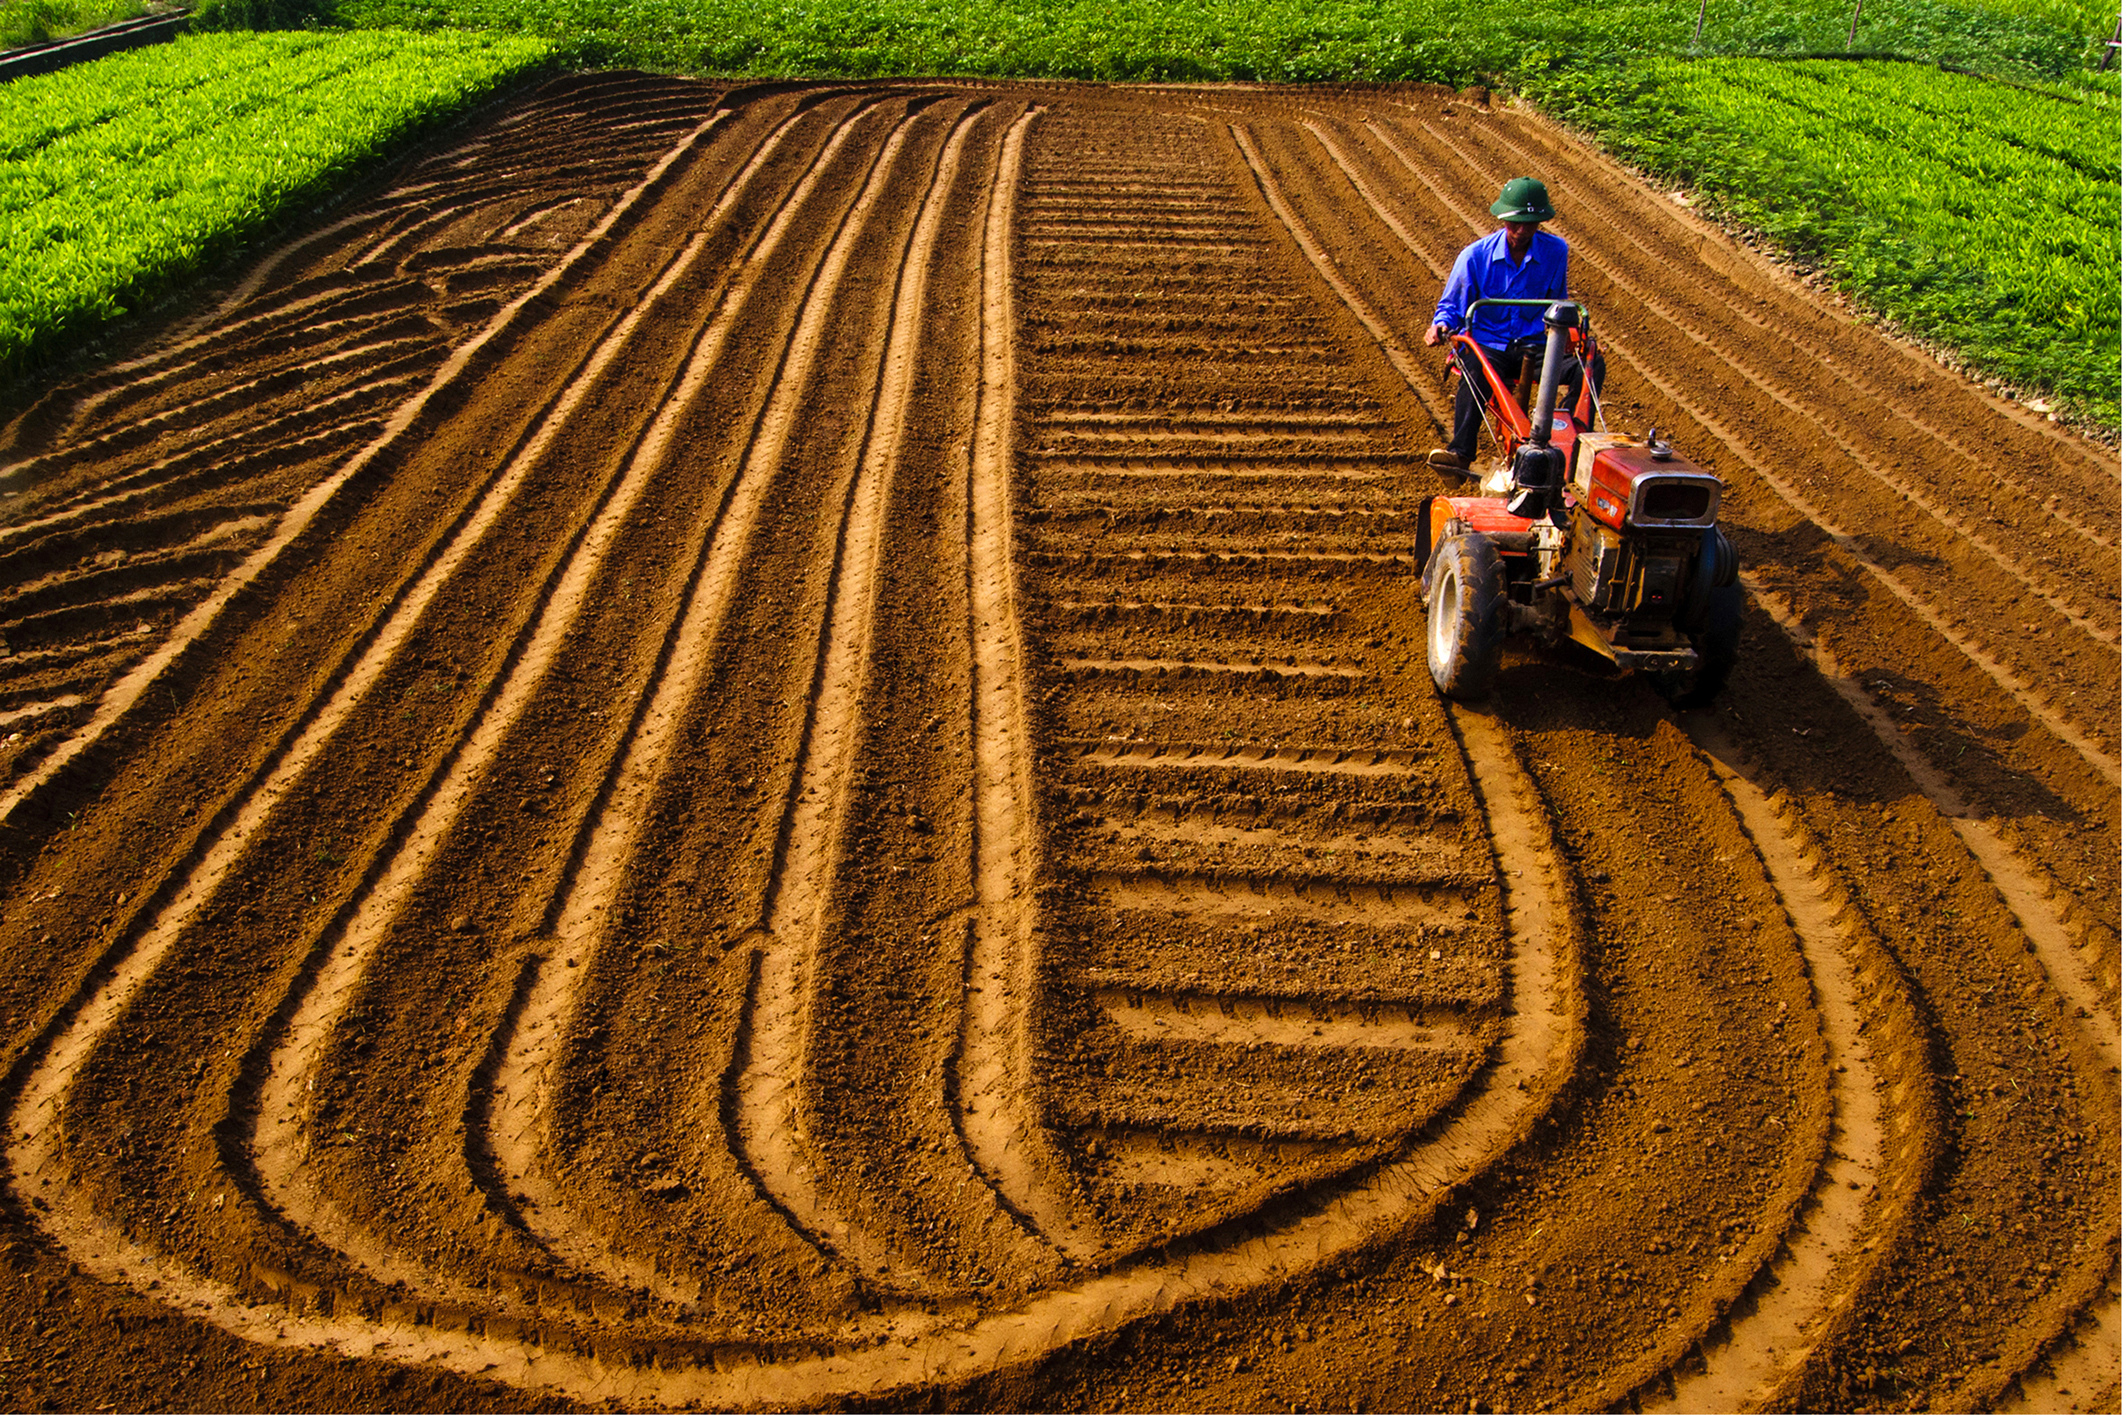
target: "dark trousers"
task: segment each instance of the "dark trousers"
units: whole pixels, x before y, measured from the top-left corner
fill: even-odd
[[[1466,462],[1473,461],[1483,421],[1483,409],[1490,396],[1488,385],[1474,385],[1467,369],[1456,383],[1453,436],[1449,447]],[[1513,389],[1526,363],[1531,380],[1530,401],[1541,372],[1544,348],[1542,340],[1517,341],[1504,350],[1478,346],[1507,389]],[[1558,407],[1569,408],[1579,395],[1580,373],[1577,360],[1570,360],[1559,383]],[[1604,362],[1598,351],[1593,362],[1594,387],[1598,396],[1604,384]],[[1467,350],[1459,347],[1455,351],[1457,359],[1467,359]],[[1479,379],[1482,370],[1473,370]]]

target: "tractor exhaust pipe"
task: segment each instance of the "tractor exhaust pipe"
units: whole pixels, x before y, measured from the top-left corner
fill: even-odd
[[[1553,515],[1562,509],[1563,453],[1551,445],[1552,426],[1570,330],[1579,327],[1580,313],[1577,307],[1564,301],[1552,304],[1544,313],[1547,336],[1543,367],[1528,440],[1516,451],[1513,462],[1515,491],[1508,504],[1509,513],[1530,519]]]
[[[1532,417],[1531,436],[1539,445],[1549,446],[1563,364],[1568,346],[1568,332],[1579,325],[1579,311],[1574,305],[1561,302],[1552,304],[1544,313],[1547,335],[1545,353],[1536,402]]]

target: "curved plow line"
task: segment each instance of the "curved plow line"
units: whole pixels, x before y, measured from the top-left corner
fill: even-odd
[[[1451,424],[1452,410],[1414,356],[1387,323],[1344,277],[1334,262],[1285,199],[1255,145],[1251,133],[1242,125],[1228,125],[1228,129],[1257,182],[1258,189],[1312,266],[1376,342],[1386,357],[1434,418],[1441,430]]]
[[[394,355],[372,369],[357,372],[370,383],[405,371],[403,365],[420,363],[420,356],[441,348],[440,339],[402,336],[340,350],[305,364],[293,365],[221,390],[212,395],[165,410],[93,439],[68,444],[64,449],[20,462],[8,469],[7,475],[28,474],[49,470],[63,471],[67,465],[90,459],[106,444],[122,438],[138,439],[142,430],[155,429],[177,434],[248,412],[256,390],[291,378],[295,374],[321,373],[344,363],[392,351]],[[180,460],[195,457],[214,447],[251,440],[258,432],[253,425],[165,457],[100,484],[98,490],[136,480]],[[0,527],[0,540],[18,537],[51,519],[22,522]],[[304,419],[314,418],[327,404],[306,404]],[[334,396],[341,399],[363,386],[356,383]]]
[[[2095,449],[2082,439],[2061,432],[2010,400],[1980,393],[1981,400],[2090,465],[2103,479],[2100,485],[2111,489],[2121,474],[2115,454]],[[1594,145],[1567,133],[1552,135],[1539,132],[1535,136],[1554,152],[1561,148],[1573,149],[1572,157],[1616,170],[1621,178],[1643,193],[1643,182],[1636,175],[1618,168],[1614,159]],[[1886,348],[1913,363],[1932,379],[1958,385],[1963,391],[1975,392],[1963,376],[1943,367],[1935,358],[1899,340],[1885,339]],[[1966,460],[1984,466],[1987,455],[1965,447],[1908,411],[1899,411],[1899,418]],[[1857,385],[1865,384],[1873,366],[1844,359],[1834,349],[1820,350],[1828,358],[1841,358],[1840,376]],[[1722,297],[1737,316],[1778,338],[1791,336],[1757,313]],[[1627,227],[1617,227],[1627,239],[1660,264],[1673,260],[1677,252],[1656,250]],[[1650,197],[1642,197],[1642,203],[1672,221],[1678,218]],[[1525,154],[1525,150],[1502,132],[1494,132],[1500,141]],[[2116,539],[2090,535],[2091,540],[2116,549]],[[2055,510],[2067,524],[2086,535],[2090,534]],[[1575,164],[1569,159],[1560,168],[1568,169]],[[1766,284],[1776,284],[1766,271]],[[1592,209],[1604,209],[1597,201]]]
[[[0,728],[15,726],[67,709],[80,706],[86,701],[83,695],[76,693],[67,693],[50,699],[37,701],[0,712]]]
[[[1676,389],[1633,355],[1624,343],[1613,339],[1609,344],[1636,373],[1714,435],[1777,496],[1818,529],[1948,643],[1957,648],[2047,730],[2078,754],[2114,787],[2121,783],[2120,765],[2103,748],[2058,714],[2020,677],[1950,623],[1898,577],[1865,553],[1856,540],[1819,512],[1797,488],[1752,456],[1713,414],[1700,411]],[[1426,178],[1390,140],[1389,146],[1422,183],[1474,232],[1483,229],[1474,217]],[[1411,242],[1406,228],[1396,221],[1390,228],[1436,275],[1441,268]]]
[[[394,230],[349,265],[350,272],[371,268],[390,274],[397,273],[386,261],[401,254],[418,254],[418,248],[432,233],[439,232],[465,218],[467,211],[497,204],[499,194],[493,184],[483,189],[475,189],[462,204],[438,210],[425,210],[414,220]]]
[[[273,273],[297,253],[352,228],[398,220],[409,210],[429,211],[428,194],[442,182],[435,180],[393,186],[372,204],[279,249],[257,263],[228,296],[177,330],[182,343],[136,362],[150,364],[183,352],[201,337],[204,330],[245,304]],[[421,223],[422,227],[449,223],[470,208],[492,204],[508,186],[508,175],[490,171],[484,182],[446,212]],[[593,198],[579,197],[541,207],[497,234],[501,240],[509,238],[526,225],[555,210]],[[386,248],[408,233],[403,227],[350,263],[354,269],[374,263]],[[287,304],[266,312],[268,316],[295,307]],[[518,163],[513,170],[520,174],[524,164]]]
[[[2014,462],[2002,467],[1996,450],[1975,451],[1915,415],[1907,408],[1897,407],[1891,412],[1908,426],[1928,436],[1951,455],[1978,468],[1999,467],[2002,472],[2020,473]],[[2044,497],[2038,506],[2070,531],[2098,547],[2117,553],[2118,539],[2086,525],[2057,504],[2057,491],[2042,481],[2025,489],[2032,498]],[[1726,293],[1722,285],[1700,285],[1724,306],[1729,316],[1749,324],[1773,338],[1792,343],[1792,330],[1779,327]],[[1677,259],[1677,253],[1656,252],[1632,227],[1612,219],[1606,204],[1591,198],[1586,207],[1627,242],[1658,263],[1666,265]],[[2084,441],[2065,437],[2048,426],[2043,434],[2084,458],[2091,457]],[[1503,130],[1494,130],[1491,135],[1526,161],[1538,160]],[[1888,406],[1896,391],[1878,387],[1867,390]],[[1962,383],[1967,381],[1963,376],[1934,365],[1929,372]],[[1857,383],[1849,363],[1834,371],[1847,383]],[[1814,351],[1827,365],[1835,355],[1826,348]],[[1893,339],[1884,341],[1908,356],[1913,352]],[[1560,181],[1567,190],[1577,189],[1571,177],[1561,177]],[[1671,219],[1676,219],[1657,202],[1649,204]],[[2028,422],[2027,410],[2017,408],[2018,420]],[[2111,467],[2099,462],[2100,470],[2115,476]]]
[[[1507,984],[1514,1008],[1481,1090],[1455,1116],[1437,1121],[1401,1158],[1378,1168],[1369,1179],[1258,1236],[1222,1248],[1182,1249],[1136,1263],[964,1326],[952,1317],[928,1319],[925,1334],[882,1346],[779,1363],[743,1359],[727,1367],[641,1367],[498,1337],[357,1318],[328,1318],[248,1301],[240,1290],[174,1265],[122,1235],[99,1230],[95,1242],[72,1242],[84,1217],[75,1206],[55,1207],[48,1226],[93,1277],[120,1284],[151,1273],[164,1284],[157,1297],[228,1332],[263,1345],[309,1347],[352,1357],[433,1366],[531,1388],[548,1387],[583,1401],[614,1401],[631,1406],[698,1404],[726,1408],[808,1405],[961,1381],[1040,1359],[1060,1347],[1205,1298],[1226,1297],[1327,1264],[1423,1219],[1453,1188],[1480,1173],[1525,1138],[1577,1066],[1585,1021],[1579,955],[1563,868],[1535,790],[1495,720],[1457,709],[1454,723],[1483,807],[1492,824],[1508,922]]]
[[[1812,632],[1752,575],[1743,580],[1762,609],[1816,665],[1821,675],[1869,726],[1943,818],[1953,827],[2031,945],[2044,977],[2074,1015],[2082,1038],[2103,1073],[2094,1079],[2116,1099],[2121,1045],[2119,1022],[2096,981],[2084,949],[2108,948],[2114,935],[2097,927],[2088,930],[2089,945],[2077,945],[2071,924],[2072,895],[2057,888],[2055,907],[2047,907],[2048,892],[1985,819],[1976,815],[1949,781],[1913,746]],[[2115,1271],[2120,1228],[2115,1207],[2088,1241],[2065,1300],[2038,1312],[2003,1346],[2003,1358],[1973,1374],[1949,1399],[1952,1408],[1973,1408],[1988,1403],[2069,1331],[2083,1310],[2095,1302],[2099,1340],[2115,1337],[2119,1327],[2103,1319],[2104,1284]],[[2072,1289],[2087,1289],[2087,1296],[2073,1301]]]
[[[497,474],[481,500],[417,582],[402,594],[361,655],[341,676],[339,686],[244,791],[223,829],[197,849],[183,879],[162,893],[169,901],[150,919],[101,985],[67,1004],[71,1015],[43,1047],[26,1053],[14,1075],[23,1078],[11,1111],[16,1139],[8,1148],[14,1187],[25,1200],[47,1177],[64,1177],[65,1155],[57,1124],[61,1100],[74,1075],[103,1035],[114,1026],[188,925],[245,857],[248,842],[300,776],[327,752],[333,738],[413,635],[427,608],[505,513],[536,462],[648,310],[646,299],[610,332],[507,467]],[[50,1215],[51,1232],[87,1262],[95,1245],[110,1245],[114,1251],[135,1246],[85,1207],[77,1190],[67,1187]],[[697,244],[668,264],[658,289],[669,288],[700,248]],[[387,1253],[365,1254],[392,1281],[402,1263]],[[338,996],[313,985],[310,998]],[[156,1274],[166,1283],[175,1281],[174,1269]]]
[[[587,199],[581,196],[548,203],[534,208],[516,219],[498,233],[498,240],[511,240],[525,229],[548,217],[555,215]]]
[[[204,345],[241,341],[245,330],[278,322],[293,324],[306,309],[359,294],[362,287],[326,289],[268,308],[203,336],[193,337],[192,332],[235,307],[231,304],[205,313],[181,329],[177,341],[132,361],[110,366],[92,378],[106,385],[65,414],[65,430],[77,428],[118,395],[163,385],[190,371],[199,361],[183,357]],[[0,482],[17,474],[21,468],[40,457],[0,467]],[[171,360],[182,360],[173,366],[126,380],[116,375],[171,364]],[[350,222],[343,222],[302,241],[326,238]],[[379,322],[391,316],[387,313],[375,316]],[[381,284],[372,282],[367,289],[376,290]]]
[[[2041,584],[1970,523],[1934,501],[1928,494],[1897,477],[1837,433],[1823,417],[1785,394],[1687,324],[1652,293],[1591,252],[1581,250],[1580,257],[1641,304],[1784,409],[1807,420],[1851,461],[1852,465],[1887,490],[1913,504],[1971,545],[2084,635],[2105,646],[2116,648],[2120,642],[2117,625],[2097,622],[2062,600],[2057,592]],[[1318,128],[1307,124],[1378,216],[1382,206],[1354,175]],[[1473,171],[1481,173],[1487,169],[1456,143],[1428,123],[1420,125]],[[1387,145],[1407,167],[1410,161],[1390,140]]]
[[[6,825],[22,805],[110,731],[208,630],[242,589],[265,573],[335,500],[339,492],[414,428],[427,408],[471,367],[477,354],[519,325],[538,321],[541,299],[604,249],[618,224],[661,184],[672,168],[730,115],[722,109],[692,130],[658,161],[550,271],[501,309],[475,336],[452,352],[421,391],[394,410],[377,437],[299,499],[289,510],[274,535],[223,580],[221,586],[182,619],[167,640],[108,691],[90,723],[0,796],[0,825]]]
[[[391,204],[383,209],[372,208],[351,213],[338,221],[282,247],[258,261],[227,297],[178,329],[178,342],[172,347],[124,368],[148,366],[182,354],[213,325],[229,316],[256,294],[268,278],[294,255],[357,226],[391,218],[394,208],[405,208],[407,201],[390,202],[391,192],[382,200]],[[252,318],[270,317],[291,311],[311,301],[304,300],[277,305]],[[324,291],[317,298],[329,297]]]
[[[44,515],[0,530],[0,541],[85,520],[94,526],[97,513],[162,494],[212,475],[222,487],[255,475],[260,463],[284,467],[302,459],[301,448],[332,445],[332,439],[369,424],[380,424],[388,413],[379,406],[385,398],[422,381],[418,356],[396,359],[305,408],[305,435],[276,442],[264,437],[255,425],[200,443],[119,476],[109,478],[71,498],[50,502]],[[320,426],[319,419],[336,415],[338,420]]]
[[[268,1198],[290,1221],[319,1235],[378,1278],[445,1290],[458,1302],[483,1300],[400,1255],[336,1204],[320,1185],[304,1120],[307,1098],[341,1016],[358,994],[375,955],[395,929],[452,830],[564,650],[603,572],[616,540],[669,455],[678,427],[706,382],[705,346],[717,331],[713,324],[657,410],[624,468],[603,493],[603,504],[571,550],[500,688],[457,746],[396,851],[346,913],[344,926],[319,940],[318,963],[267,1063],[251,1139]],[[526,477],[565,428],[576,406],[631,345],[636,332],[677,285],[700,272],[703,250],[747,194],[748,180],[770,160],[797,119],[791,118],[764,142],[687,245],[643,298],[600,345],[581,377],[512,463],[504,481]]]
[[[608,770],[604,789],[580,856],[552,913],[560,940],[594,945],[601,938],[686,706],[714,658],[762,500],[780,462],[781,440],[763,452],[759,432],[703,539],[703,558],[694,585],[632,740]],[[548,1156],[553,1139],[551,1074],[559,1065],[563,1027],[586,969],[554,968],[550,956],[531,962],[522,1008],[504,1018],[492,1050],[499,1059],[483,1126],[467,1137],[493,1157],[505,1191],[488,1195],[498,1210],[516,1215],[539,1242],[576,1269],[685,1307],[699,1299],[696,1285],[675,1283],[649,1261],[616,1252],[596,1228],[578,1220]],[[853,135],[858,114],[852,113],[831,137],[757,242],[696,346],[677,390],[636,456],[646,476],[663,462],[680,419],[719,371],[724,349],[760,272],[772,265],[830,166]],[[722,209],[703,226],[711,231],[729,212]],[[766,146],[740,182],[771,155]],[[819,287],[817,271],[805,297]]]
[[[395,277],[317,292],[232,323],[196,343],[191,356],[151,374],[113,384],[82,403],[69,414],[66,432],[78,428],[98,414],[109,415],[112,402],[136,403],[212,369],[225,358],[239,355],[252,343],[304,337],[312,339],[358,337],[417,313],[422,301],[433,293],[410,278]],[[381,308],[333,310],[328,307],[341,303],[358,306],[381,295],[390,301]],[[322,318],[306,318],[304,313],[322,314]],[[438,346],[444,343],[440,335],[433,335]]]
[[[1723,1342],[1699,1341],[1702,1372],[1669,1374],[1666,1393],[1642,1391],[1642,1410],[1708,1411],[1762,1408],[1801,1368],[1877,1265],[1860,1241],[1885,1223],[1876,1202],[1888,1157],[1887,1128],[1910,1122],[1885,1112],[1883,1093],[1891,1085],[1878,1071],[1864,1032],[1859,959],[1870,951],[1851,922],[1857,913],[1843,888],[1823,868],[1797,822],[1722,760],[1730,745],[1701,715],[1683,723],[1758,854],[1801,948],[1823,1026],[1831,1110],[1828,1154],[1774,1257],[1748,1284],[1756,1299],[1748,1316],[1730,1316]]]
[[[173,475],[147,481],[176,464],[197,462],[202,454],[222,445],[255,443],[258,429],[250,428],[229,437],[182,452],[105,484],[101,489],[107,493],[74,502],[37,519],[0,530],[0,541],[12,535],[43,531],[85,520],[95,525],[98,513],[119,509],[167,490],[171,485],[220,467],[179,466]],[[302,460],[301,448],[330,444],[350,431],[378,421],[381,415],[373,409],[356,409],[352,414],[321,428],[313,421],[318,414],[334,411],[337,405],[359,402],[365,394],[403,385],[413,380],[401,377],[357,385],[305,409],[312,432],[268,450],[296,461]]]
[[[828,923],[850,792],[851,768],[863,741],[862,705],[872,655],[880,545],[906,424],[931,261],[974,112],[961,115],[933,170],[921,213],[902,253],[886,347],[881,351],[865,444],[854,477],[843,483],[839,529],[825,556],[831,608],[817,636],[804,725],[779,824],[738,1054],[730,1081],[735,1146],[744,1166],[777,1209],[812,1242],[858,1269],[868,1283],[921,1293],[935,1290],[935,1278],[891,1242],[849,1216],[821,1185],[804,1103],[816,988],[815,965]],[[780,380],[771,418],[778,461],[783,429],[794,424],[831,309],[830,300],[809,300],[797,340],[798,364]],[[888,182],[905,129],[889,145],[822,272],[822,287],[834,288]]]
[[[1096,1253],[1095,1227],[1057,1178],[1068,1173],[1042,1125],[1035,1060],[1038,982],[1037,905],[1031,893],[1039,857],[1022,635],[1017,603],[1011,459],[1017,377],[1011,280],[1011,238],[1026,134],[1041,108],[1022,113],[1005,136],[988,202],[983,249],[981,334],[982,366],[975,435],[970,454],[965,529],[973,757],[971,875],[975,884],[975,914],[963,941],[963,1003],[956,1054],[949,1060],[957,1133],[975,1167],[1019,1223],[1075,1260]]]

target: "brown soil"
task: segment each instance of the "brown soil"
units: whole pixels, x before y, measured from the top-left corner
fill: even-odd
[[[0,1012],[10,1121],[0,1232],[0,1401],[17,1408],[647,1406],[2117,1408],[2119,1193],[2118,461],[1859,326],[1535,116],[1440,92],[891,85],[749,89],[609,74],[558,81],[200,295],[192,317],[21,403],[2,445]],[[1548,178],[1610,358],[1610,419],[1658,426],[1724,477],[1751,598],[1743,661],[1718,708],[1686,716],[1578,658],[1515,652],[1485,709],[1446,706],[1426,676],[1409,536],[1445,405],[1439,356],[1418,344],[1443,273],[1505,175]]]

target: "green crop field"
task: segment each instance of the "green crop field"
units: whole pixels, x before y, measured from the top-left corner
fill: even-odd
[[[339,24],[510,29],[547,35],[581,63],[637,65],[688,72],[805,76],[911,74],[1183,80],[1509,82],[1515,74],[1566,58],[1690,50],[1698,0],[1530,0],[1491,7],[1454,0],[829,0],[235,0],[209,0],[208,13],[293,18],[307,13]],[[2117,17],[2081,0],[1897,0],[1862,15],[1858,46],[2035,78],[2060,78],[2086,69]],[[1709,0],[1701,46],[1705,52],[1804,54],[1845,48],[1852,0]]]
[[[372,32],[199,35],[0,86],[0,367],[13,367],[64,339],[156,297],[235,241],[348,176],[381,150],[510,76],[546,61],[550,45],[530,37]]]
[[[2120,390],[2120,133],[2118,103],[2062,99],[1916,64],[1652,58],[1620,71],[1558,75],[1536,89],[1545,104],[1645,169],[1705,191],[1730,216],[1833,272],[1863,302],[2024,389],[2050,392],[2100,421],[2116,421]]]

